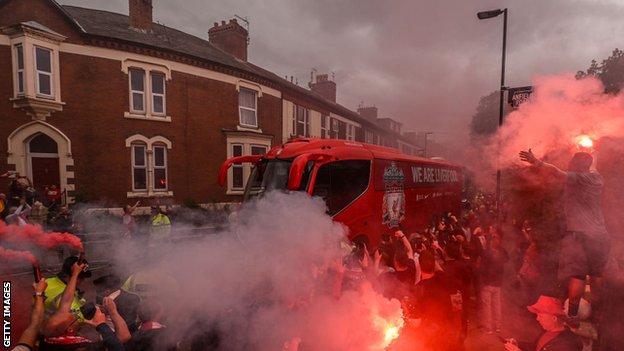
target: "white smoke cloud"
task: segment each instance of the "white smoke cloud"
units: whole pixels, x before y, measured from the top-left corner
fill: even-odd
[[[221,350],[281,350],[285,342],[299,337],[305,350],[382,350],[385,346],[385,329],[387,325],[401,323],[401,311],[399,302],[385,299],[372,289],[370,285],[364,285],[339,297],[334,294],[332,267],[337,268],[344,253],[339,243],[346,238],[346,229],[326,215],[323,201],[301,193],[269,193],[262,199],[248,203],[237,213],[236,219],[228,231],[207,237],[198,241],[149,247],[149,254],[137,253],[138,248],[122,245],[118,251],[117,265],[123,269],[138,266],[144,278],[151,275],[158,286],[158,292],[168,309],[168,325],[176,334],[188,336],[205,331],[205,326],[217,326],[222,336]]]

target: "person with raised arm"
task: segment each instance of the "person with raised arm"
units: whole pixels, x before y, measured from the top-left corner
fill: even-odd
[[[610,240],[605,225],[601,204],[601,197],[604,185],[602,176],[591,168],[593,161],[592,155],[586,152],[576,152],[569,163],[567,172],[554,165],[538,159],[530,149],[519,153],[520,159],[541,170],[548,175],[557,179],[564,183],[563,207],[566,219],[566,234],[562,240],[557,278],[566,285],[570,306],[568,313],[569,317],[575,317],[578,312],[580,300],[585,290],[586,276],[590,276],[592,280],[592,297],[595,302],[600,293],[601,278],[609,257],[610,247]]]
[[[45,279],[42,279],[37,282],[33,283],[34,295],[33,293],[34,301],[34,305],[31,314],[29,326],[24,331],[12,351],[30,351],[34,349],[39,335],[39,330],[44,318],[44,309],[45,311],[44,302],[46,297],[45,292],[47,285]]]

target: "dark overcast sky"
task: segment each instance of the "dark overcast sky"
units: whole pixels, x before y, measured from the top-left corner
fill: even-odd
[[[475,13],[480,10],[509,7],[509,20],[507,65],[507,86],[528,85],[534,75],[566,73],[586,68],[592,58],[605,59],[615,47],[624,47],[624,0],[521,0],[510,1],[478,0],[377,0],[223,0],[154,0],[154,19],[161,23],[204,38],[213,22],[231,18],[236,14],[249,17],[251,23],[249,57],[251,61],[278,74],[297,77],[300,85],[307,86],[312,66],[320,72],[333,71],[338,87],[338,102],[354,110],[361,101],[378,106],[381,117],[391,117],[405,123],[404,129],[437,131],[437,138],[454,137],[458,131],[465,131],[480,97],[496,89],[499,84],[502,28],[502,17],[483,21],[477,20]],[[107,10],[128,14],[127,0],[61,0],[60,3]]]

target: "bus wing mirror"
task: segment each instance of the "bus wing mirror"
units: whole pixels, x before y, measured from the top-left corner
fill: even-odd
[[[244,156],[239,156],[228,159],[221,165],[219,172],[218,181],[219,185],[223,187],[225,185],[227,178],[227,172],[230,167],[234,164],[243,163],[257,163],[264,155],[246,155]]]
[[[290,168],[290,169],[287,187],[289,190],[296,191],[300,189],[303,174],[309,161],[319,162],[317,161],[328,161],[334,157],[326,154],[321,154],[313,153],[311,154],[304,154],[300,155],[294,159]]]

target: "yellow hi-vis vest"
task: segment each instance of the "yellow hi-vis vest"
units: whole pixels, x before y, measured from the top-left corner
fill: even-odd
[[[46,278],[47,287],[45,291],[46,300],[45,301],[45,307],[46,313],[50,315],[55,313],[58,310],[63,293],[67,285],[62,280],[56,276],[50,278]],[[77,318],[79,322],[83,322],[84,318],[80,310],[81,307],[87,302],[76,293],[75,292],[71,305],[71,311]]]
[[[152,220],[152,226],[154,227],[165,226],[169,226],[171,225],[171,221],[170,220],[166,215],[160,213],[156,215],[155,215]]]

